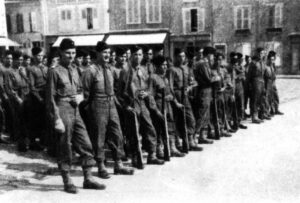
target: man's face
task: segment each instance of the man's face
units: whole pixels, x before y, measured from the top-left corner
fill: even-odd
[[[199,49],[199,51],[197,53],[199,58],[203,58],[203,49]]]
[[[149,51],[148,49],[147,56],[147,60],[150,61],[153,59],[153,51],[151,48]]]
[[[51,61],[51,66],[54,67],[58,65],[60,58],[58,57],[54,57]]]
[[[162,56],[164,56],[164,50],[162,49],[158,51],[157,55]]]
[[[6,67],[10,67],[12,65],[13,61],[13,56],[11,54],[7,55],[4,59],[4,63]]]
[[[178,57],[180,65],[181,64],[183,64],[186,60],[186,56],[184,52],[180,52],[182,53],[179,53]]]
[[[143,53],[142,49],[140,49],[134,53],[133,56],[133,60],[136,64],[140,65],[142,61],[143,57]]]
[[[23,61],[23,56],[20,56],[20,57],[14,60],[15,65],[18,67],[22,65]]]
[[[165,74],[168,67],[167,62],[168,61],[165,61],[161,64],[160,69],[161,70],[163,74]]]
[[[111,58],[114,62],[116,59],[116,52],[115,51],[111,53]]]
[[[217,61],[217,65],[222,65],[223,59],[223,57],[222,56],[218,56],[217,59],[216,63]]]
[[[72,49],[67,49],[63,51],[62,50],[61,57],[61,61],[64,63],[69,65],[70,64],[73,62],[76,55],[76,49],[74,48],[70,48]]]
[[[129,48],[126,52],[127,58],[127,60],[129,60],[131,56],[131,50]]]
[[[261,60],[262,59],[264,58],[264,50],[263,50],[259,52],[259,56]]]
[[[87,56],[83,58],[83,63],[86,65],[90,65],[91,63],[91,59],[90,55],[87,55]]]
[[[99,61],[100,60],[102,62],[109,63],[111,51],[108,47],[108,49],[106,49],[102,51],[97,53],[97,57]]]
[[[81,56],[82,57],[77,57],[76,56],[75,61],[78,66],[81,66],[83,61],[83,57]]]
[[[276,58],[274,56],[270,58],[270,61],[272,64],[276,64],[275,63]]]
[[[117,57],[118,59],[118,63],[122,64],[122,65],[126,62],[127,58],[127,56],[125,52],[123,55]]]
[[[28,67],[31,63],[31,59],[30,58],[26,58],[28,59],[24,60],[23,65],[24,63],[24,66]]]
[[[212,65],[214,64],[214,58],[215,60],[214,54],[208,54],[207,57],[209,64]]]
[[[35,56],[35,58],[37,62],[38,63],[42,63],[43,62],[44,52],[43,51],[39,53]]]

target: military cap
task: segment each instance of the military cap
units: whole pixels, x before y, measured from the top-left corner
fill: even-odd
[[[13,59],[18,59],[23,56],[22,52],[20,51],[15,51],[13,54]]]
[[[236,55],[238,59],[242,59],[243,58],[243,54],[242,54],[238,52],[237,54],[236,52]]]
[[[74,49],[75,48],[75,44],[73,40],[69,38],[65,38],[61,41],[60,46],[60,50]]]
[[[174,54],[177,56],[181,53],[185,53],[185,49],[176,49]]]
[[[257,53],[259,53],[265,49],[261,47],[258,47],[256,50]]]
[[[157,67],[161,66],[165,61],[166,61],[168,60],[164,57],[162,56],[158,56],[154,58],[153,61],[154,65]]]
[[[276,52],[274,51],[269,51],[268,56],[268,58],[275,57],[276,56]]]
[[[205,56],[209,55],[210,54],[215,54],[216,53],[216,49],[212,47],[208,46],[209,47],[204,47],[203,54]]]
[[[106,49],[110,48],[105,42],[101,41],[99,41],[96,46],[96,51],[99,52],[100,52]]]
[[[9,56],[7,55],[12,55],[13,57],[13,51],[9,50],[6,50],[4,53],[4,57]]]
[[[236,54],[236,52],[231,52],[229,55],[230,58],[234,58]]]
[[[23,57],[25,61],[26,60],[32,58],[28,55],[26,53]]]
[[[116,50],[116,54],[117,56],[121,56],[125,54],[126,54],[126,49],[125,49],[121,47],[117,47]]]
[[[140,50],[143,50],[142,47],[138,46],[135,46],[131,49],[132,53],[135,53]]]
[[[85,56],[84,55],[84,51],[80,49],[77,49],[76,52],[76,58],[81,57]]]
[[[34,47],[34,49],[33,47],[31,51],[33,56],[35,56],[42,52],[43,50],[39,47]]]

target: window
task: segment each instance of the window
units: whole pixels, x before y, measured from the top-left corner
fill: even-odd
[[[246,30],[251,28],[251,6],[238,6],[236,7],[235,8],[235,29],[238,30]]]
[[[71,10],[62,10],[61,13],[61,19],[64,20],[71,20]]]
[[[10,15],[6,15],[6,17],[7,29],[8,33],[12,33],[12,27],[11,20],[11,16]]]
[[[222,53],[225,57],[226,60],[227,56],[227,45],[224,43],[217,43],[214,45],[216,50],[218,53]]]
[[[83,29],[94,29],[95,27],[95,23],[98,23],[94,20],[98,18],[97,9],[95,8],[85,8],[83,9],[82,10],[82,17],[84,24],[86,23],[86,25],[83,26]]]
[[[281,3],[273,5],[271,5],[269,6],[268,13],[268,27],[271,28],[282,28],[282,12],[283,4]]]
[[[126,0],[126,23],[129,24],[140,24],[141,22],[141,17],[140,4],[140,0]]]
[[[23,33],[24,31],[23,15],[24,14],[17,14],[16,18],[17,30],[18,33]]]
[[[182,12],[183,20],[183,31],[185,34],[190,33],[194,33],[202,31],[204,31],[205,27],[205,9],[203,8],[183,8]]]
[[[147,19],[147,23],[161,23],[161,0],[146,0],[146,11]]]
[[[37,31],[37,25],[36,12],[30,12],[29,15],[29,20],[30,32],[34,32]]]

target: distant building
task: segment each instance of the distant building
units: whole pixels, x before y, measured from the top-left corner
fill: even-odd
[[[7,21],[8,25],[7,29],[10,37],[22,44],[22,49],[26,52],[30,52],[31,48],[38,46],[48,50],[62,40],[61,36],[69,36],[74,38],[78,45],[87,46],[96,45],[95,36],[89,38],[90,35],[96,35],[100,36],[96,40],[102,40],[104,37],[103,33],[107,33],[109,28],[108,0],[26,0],[6,0]],[[84,43],[88,41],[88,45]]]

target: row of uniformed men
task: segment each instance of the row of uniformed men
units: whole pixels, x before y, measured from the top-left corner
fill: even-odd
[[[153,50],[149,49],[145,51],[146,58],[141,47],[133,47],[131,58],[125,49],[117,49],[117,62],[111,61],[111,50],[105,43],[99,42],[96,47],[97,55],[96,61],[92,64],[87,54],[76,52],[74,41],[65,38],[60,45],[60,57],[52,56],[50,62],[51,66],[49,70],[42,64],[43,54],[42,50],[37,48],[32,50],[33,59],[33,65],[23,71],[21,64],[21,54],[6,52],[4,63],[6,70],[4,75],[3,92],[7,93],[10,102],[5,102],[18,107],[12,112],[13,122],[19,134],[12,136],[19,140],[19,149],[24,151],[24,139],[29,136],[33,149],[37,147],[36,138],[44,133],[46,129],[56,131],[50,136],[40,138],[46,142],[54,137],[59,166],[64,181],[65,191],[73,193],[78,192],[70,179],[69,172],[74,148],[81,157],[85,179],[83,188],[103,189],[104,185],[97,184],[91,177],[91,167],[97,163],[99,177],[104,178],[110,177],[105,166],[104,144],[110,147],[115,163],[114,174],[133,174],[133,169],[122,166],[123,151],[132,155],[132,165],[140,169],[145,167],[138,157],[141,153],[139,135],[143,137],[142,147],[148,152],[147,164],[163,164],[168,150],[171,156],[182,157],[190,150],[201,151],[197,143],[210,144],[211,140],[206,138],[204,132],[207,128],[209,138],[218,139],[222,136],[231,136],[228,132],[234,132],[239,128],[247,128],[240,123],[244,116],[244,90],[251,89],[250,99],[253,122],[260,122],[256,116],[258,109],[264,109],[261,119],[267,117],[267,113],[271,113],[271,103],[274,99],[272,94],[272,99],[264,99],[269,102],[255,101],[263,97],[257,95],[257,84],[264,83],[266,76],[266,68],[274,65],[274,56],[269,57],[269,66],[261,67],[257,70],[262,58],[254,58],[254,62],[246,64],[250,67],[246,78],[245,70],[241,65],[238,54],[231,54],[231,66],[223,67],[224,56],[220,54],[215,55],[215,50],[211,47],[206,47],[201,55],[190,68],[184,51],[178,51],[176,64],[172,64],[171,60],[159,55],[153,59]],[[14,57],[16,64],[9,63],[10,57]],[[47,121],[54,124],[47,128]],[[82,61],[83,56],[86,59],[83,66]],[[20,132],[28,132],[21,136]],[[259,71],[265,71],[260,76]],[[262,93],[265,88],[261,86]]]

